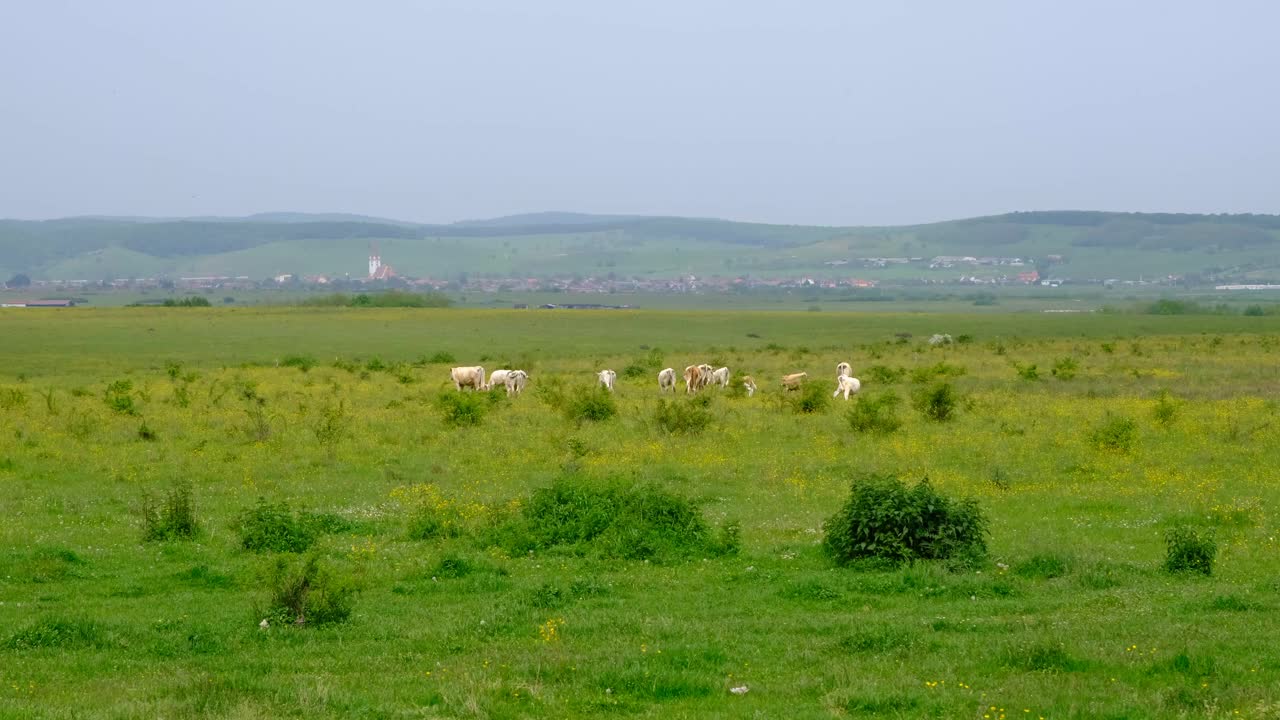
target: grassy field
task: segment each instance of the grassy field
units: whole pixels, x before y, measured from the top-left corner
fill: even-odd
[[[3,310],[0,314],[0,663],[0,718],[228,717],[599,717],[1280,718],[1280,568],[1276,479],[1280,317],[639,311],[359,310],[278,308]],[[868,471],[929,482],[948,496],[976,498],[989,520],[988,558],[973,565],[923,561],[895,568],[839,567],[822,551],[823,522],[842,507],[853,481]],[[526,551],[519,541],[545,487],[583,493],[604,483],[647,499],[684,534],[666,545],[619,519],[612,535]],[[655,369],[701,362],[724,365],[761,383],[753,399],[712,389],[706,409],[679,399],[682,412],[706,411],[704,431],[688,434],[663,430]],[[532,377],[525,395],[463,404],[483,416],[475,427],[448,423],[449,366],[523,367]],[[189,482],[199,529],[193,539],[145,540],[144,497],[159,500]],[[1213,575],[1165,573],[1165,532],[1178,526],[1214,535],[1218,552]],[[619,371],[614,418],[574,421],[565,410],[603,366]],[[314,541],[303,553],[255,551],[246,512],[256,509]],[[350,614],[294,626],[273,602],[302,575],[314,597]],[[895,432],[855,433],[846,417],[849,407],[891,393],[902,398]],[[952,418],[940,423],[917,411],[910,398],[945,381],[959,394]],[[799,413],[776,378],[806,370],[829,402]],[[864,383],[859,400],[829,400],[835,364],[846,359]],[[924,340],[939,331],[967,342],[934,348]]]

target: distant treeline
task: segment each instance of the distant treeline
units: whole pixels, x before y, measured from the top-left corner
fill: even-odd
[[[351,294],[337,293],[307,298],[301,301],[300,305],[308,307],[377,307],[381,308],[396,307],[429,308],[442,308],[452,306],[452,301],[444,295],[436,292],[417,293],[394,290],[384,292]]]

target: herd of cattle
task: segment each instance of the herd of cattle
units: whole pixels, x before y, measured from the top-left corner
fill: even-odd
[[[452,367],[451,378],[458,392],[468,387],[478,391],[504,387],[508,395],[520,395],[530,378],[526,371],[517,369],[498,369],[487,375],[483,366]],[[730,382],[730,370],[726,367],[715,368],[707,364],[686,366],[683,375],[687,395],[711,386],[727,388]],[[836,388],[833,397],[843,394],[844,399],[859,391],[862,383],[851,374],[851,366],[845,361],[837,365]],[[674,368],[665,368],[657,374],[659,393],[676,392],[677,375]],[[781,387],[787,391],[799,389],[808,376],[806,372],[787,374],[781,378]],[[609,368],[596,373],[598,382],[609,392],[614,392],[617,373]],[[749,397],[754,395],[758,387],[751,376],[744,376],[741,382]]]

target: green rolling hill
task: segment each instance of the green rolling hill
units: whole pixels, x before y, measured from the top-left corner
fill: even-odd
[[[544,276],[569,274],[656,277],[699,275],[913,277],[955,278],[959,275],[1012,271],[956,267],[928,270],[921,265],[863,268],[856,258],[881,257],[994,256],[1027,258],[1043,268],[1049,255],[1063,258],[1051,267],[1052,274],[1076,279],[1133,278],[1172,274],[1204,274],[1245,278],[1280,277],[1280,216],[1152,214],[1064,211],[1019,213],[914,226],[888,227],[824,227],[756,224],[707,219],[540,213],[433,226],[344,214],[270,213],[242,218],[175,219],[87,217],[42,221],[0,220],[0,280],[20,272],[37,279],[88,279],[206,275],[243,275],[258,279],[285,273],[364,277],[369,246],[376,242],[385,261],[405,276],[448,278],[459,275]]]

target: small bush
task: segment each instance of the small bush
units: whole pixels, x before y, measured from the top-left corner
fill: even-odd
[[[1244,316],[1257,317],[1265,316],[1267,314],[1265,309],[1260,304],[1253,304],[1246,307],[1243,313]]]
[[[958,377],[963,375],[967,372],[964,367],[956,365],[952,365],[945,362],[940,362],[933,365],[914,368],[910,373],[911,381],[916,384],[928,383],[935,378],[940,377]]]
[[[911,488],[895,477],[868,475],[853,482],[849,499],[842,509],[824,523],[824,549],[838,564],[845,565],[866,560],[879,560],[897,564],[918,560],[952,560],[963,564],[975,562],[986,556],[987,519],[974,499],[955,500],[937,492],[926,479]]]
[[[66,650],[85,648],[114,648],[118,643],[101,623],[90,620],[59,618],[44,618],[31,623],[9,635],[0,647],[9,650],[20,650],[44,648],[55,648]]]
[[[1156,401],[1152,409],[1152,415],[1154,420],[1161,426],[1166,427],[1172,425],[1176,418],[1181,406],[1180,402],[1167,390],[1162,390],[1157,397]]]
[[[176,539],[190,539],[196,536],[199,531],[194,502],[192,485],[188,482],[181,482],[165,493],[163,499],[158,500],[144,493],[141,510],[144,526],[143,541],[158,541]]]
[[[445,351],[441,351],[435,353],[426,359],[428,364],[450,364],[456,362],[456,358],[452,353]]]
[[[942,382],[918,390],[913,397],[913,404],[925,417],[933,421],[942,422],[950,420],[954,417],[959,400],[959,395],[950,383]]]
[[[285,367],[294,367],[305,373],[316,366],[317,362],[315,358],[307,355],[302,355],[292,354],[284,356],[280,361],[280,366]]]
[[[452,427],[468,427],[480,425],[488,408],[488,403],[481,393],[463,393],[447,392],[438,396],[436,404],[446,424]]]
[[[240,536],[240,544],[244,549],[257,552],[268,551],[300,553],[306,551],[314,543],[318,533],[316,528],[303,517],[298,516],[284,503],[271,504],[260,498],[256,506],[243,512],[238,519],[237,526]]]
[[[255,609],[255,615],[267,619],[270,625],[281,626],[325,625],[345,622],[351,615],[356,589],[354,583],[320,566],[316,557],[312,555],[298,566],[282,557],[277,559],[269,583],[270,594],[265,605]]]
[[[312,429],[320,445],[332,450],[337,444],[346,435],[349,418],[345,409],[345,403],[341,401],[337,405],[331,404],[323,406],[320,410],[320,416],[317,422],[313,425]]]
[[[1036,364],[1031,364],[1025,365],[1015,362],[1013,364],[1016,373],[1021,379],[1029,381],[1035,381],[1040,379],[1040,375]]]
[[[158,434],[143,421],[140,425],[137,431],[137,435],[138,439],[147,442],[152,442],[158,439]]]
[[[901,401],[898,395],[891,393],[876,396],[870,395],[860,395],[846,414],[846,419],[853,432],[889,434],[899,429],[902,423],[897,414],[897,409]]]
[[[643,378],[648,375],[650,371],[647,365],[638,363],[632,363],[625,367],[621,374],[625,378],[633,380]]]
[[[1196,572],[1211,576],[1218,547],[1211,531],[1201,531],[1189,526],[1181,525],[1168,530],[1165,535],[1166,549],[1166,558],[1164,564],[1164,570],[1171,573]]]
[[[890,385],[901,381],[906,376],[906,369],[901,367],[894,368],[883,365],[874,365],[867,368],[864,374],[873,382],[880,385]]]
[[[1122,416],[1109,414],[1106,420],[1090,432],[1090,440],[1097,449],[1125,453],[1132,452],[1137,443],[1137,425],[1132,419]]]
[[[813,414],[825,411],[829,404],[831,398],[827,390],[821,385],[817,383],[807,383],[801,386],[800,392],[789,398],[788,401],[793,411],[798,414]]]
[[[716,538],[693,502],[655,485],[630,486],[617,482],[596,482],[570,476],[559,479],[549,487],[538,490],[521,507],[518,515],[494,528],[491,541],[514,555],[560,547],[577,554],[607,558],[662,561],[729,554],[737,551],[739,533],[734,522],[727,524]]]
[[[25,406],[28,401],[28,395],[20,388],[2,388],[0,391],[0,410],[10,411]]]
[[[618,409],[612,393],[602,387],[592,386],[578,388],[565,399],[562,410],[569,420],[580,423],[585,421],[598,422],[607,420],[617,415]]]
[[[134,399],[132,382],[128,380],[118,380],[109,384],[104,394],[104,401],[108,407],[116,413],[133,416],[139,414]]]
[[[1079,363],[1075,358],[1067,356],[1056,360],[1051,371],[1052,375],[1060,380],[1068,381],[1072,379],[1077,375],[1079,368]]]
[[[689,401],[672,400],[672,401],[659,400],[653,416],[655,426],[670,434],[699,434],[710,425],[714,415],[707,409],[707,402],[698,402],[699,399],[710,400],[710,395],[700,395]]]

